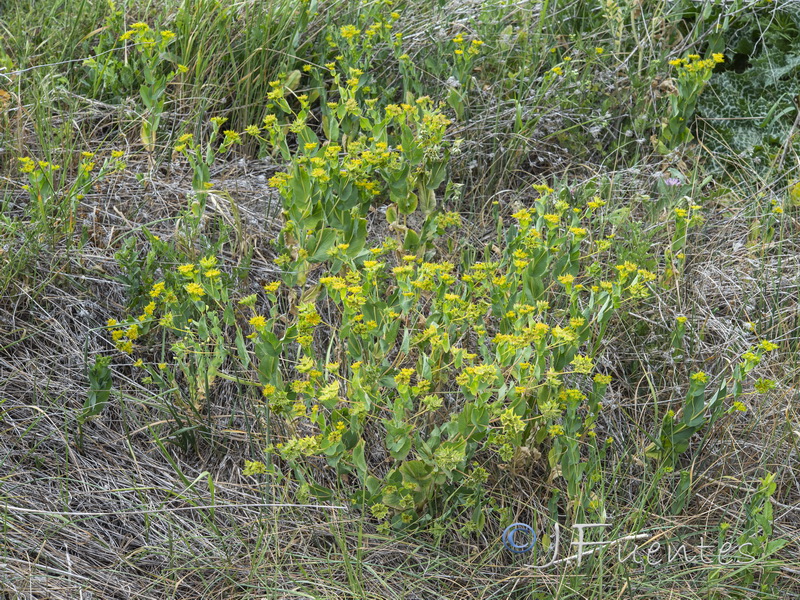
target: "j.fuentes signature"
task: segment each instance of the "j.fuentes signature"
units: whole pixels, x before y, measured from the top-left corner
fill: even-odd
[[[547,563],[539,565],[530,564],[528,568],[543,569],[560,564],[574,562],[580,566],[584,557],[590,556],[603,548],[616,547],[618,562],[623,563],[631,561],[639,565],[655,565],[681,562],[688,563],[731,565],[739,566],[753,563],[756,559],[745,551],[753,544],[746,543],[736,546],[730,542],[723,542],[719,546],[706,544],[704,536],[700,536],[700,544],[665,542],[658,541],[660,534],[645,533],[625,536],[610,540],[588,541],[584,537],[586,529],[610,527],[611,523],[599,524],[574,524],[571,528],[577,532],[570,544],[575,550],[573,554],[559,558],[561,542],[561,528],[556,521],[551,540],[552,557]],[[514,523],[504,530],[502,540],[505,547],[513,553],[525,553],[531,551],[536,544],[537,536],[532,527],[523,523]],[[626,542],[638,542],[642,540],[649,540],[640,545],[636,544],[632,550],[628,547],[623,551]]]

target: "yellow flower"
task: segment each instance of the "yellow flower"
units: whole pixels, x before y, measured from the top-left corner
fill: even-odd
[[[553,226],[557,225],[560,221],[560,217],[558,215],[554,214],[546,214],[542,216],[544,217],[543,218],[547,223],[549,225],[553,225]]]
[[[205,290],[200,284],[196,283],[189,283],[184,286],[184,288],[191,296],[199,298],[205,295]]]
[[[257,329],[261,329],[266,327],[266,321],[265,317],[260,315],[256,315],[249,320],[250,325]]]
[[[575,277],[570,274],[566,274],[568,275],[560,276],[557,278],[558,280],[562,285],[569,286],[574,282]]]
[[[340,34],[347,40],[351,39],[360,33],[360,30],[353,25],[347,25],[340,28]]]
[[[242,144],[241,138],[239,133],[232,130],[224,130],[223,134],[225,138],[225,143],[230,144]]]
[[[265,464],[259,461],[253,461],[245,460],[245,467],[241,473],[245,476],[250,476],[259,474],[263,474],[267,473],[267,468]]]
[[[165,282],[161,281],[154,284],[149,294],[152,298],[158,298],[163,291],[165,287]]]
[[[274,294],[278,289],[280,287],[281,283],[280,281],[277,281],[264,285],[263,288],[266,292],[270,294]]]
[[[576,355],[571,363],[577,373],[589,374],[593,368],[594,364],[591,358],[584,356],[580,355]]]
[[[35,170],[35,164],[31,158],[27,157],[17,158],[22,164],[19,170],[23,173],[33,173]]]
[[[190,263],[188,264],[180,265],[177,270],[183,275],[189,277],[193,276],[195,269],[195,265]]]

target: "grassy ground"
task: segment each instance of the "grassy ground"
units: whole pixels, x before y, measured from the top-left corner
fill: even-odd
[[[5,598],[263,598],[790,599],[800,594],[798,358],[800,13],[793,2],[485,1],[199,1],[0,0],[0,590]],[[538,536],[532,550],[515,555],[502,541],[503,531],[513,523],[531,523]],[[576,560],[577,524],[600,524],[585,539],[617,542]]]

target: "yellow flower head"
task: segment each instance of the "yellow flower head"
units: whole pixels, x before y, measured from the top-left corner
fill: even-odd
[[[359,29],[353,25],[346,25],[340,28],[340,33],[344,39],[349,40],[356,36],[360,33]]]
[[[276,281],[268,284],[263,285],[264,291],[270,294],[274,294],[278,289],[280,287],[281,283],[280,281]]]
[[[266,321],[265,317],[260,315],[256,315],[249,320],[249,324],[255,328],[260,329],[266,327]]]
[[[186,285],[185,284],[184,288],[190,295],[194,297],[199,298],[205,295],[205,291],[201,284],[195,283],[190,283]]]

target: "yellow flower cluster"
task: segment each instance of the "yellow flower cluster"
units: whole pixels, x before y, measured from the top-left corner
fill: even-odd
[[[349,40],[360,34],[360,30],[356,26],[352,25],[345,25],[340,28],[340,34],[344,39]]]
[[[61,168],[59,165],[50,163],[46,161],[35,161],[28,157],[22,157],[17,159],[21,163],[20,172],[27,174],[33,173],[38,169],[44,171],[45,169],[56,170]]]
[[[321,451],[320,447],[321,435],[315,435],[298,438],[293,438],[289,440],[284,444],[277,444],[276,447],[284,458],[291,461],[296,460],[302,456],[307,457],[317,454]]]
[[[458,34],[452,41],[456,46],[453,53],[457,56],[462,56],[465,54],[472,56],[479,54],[480,48],[484,43],[482,40],[472,40],[468,46],[462,34]]]
[[[460,385],[466,385],[471,381],[490,385],[496,382],[498,378],[497,367],[492,364],[485,364],[466,367],[456,378],[456,382]]]
[[[698,54],[691,54],[684,58],[677,58],[669,61],[670,65],[677,67],[688,73],[695,73],[713,69],[716,65],[724,62],[724,55],[721,53],[714,53],[710,59],[702,59]]]

